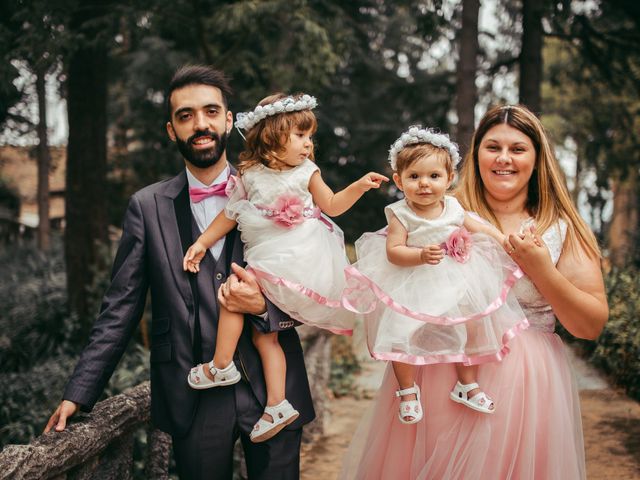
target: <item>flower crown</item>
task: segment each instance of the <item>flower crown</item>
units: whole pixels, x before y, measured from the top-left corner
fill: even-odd
[[[237,114],[235,125],[238,130],[249,130],[266,117],[282,113],[306,110],[311,110],[317,106],[316,98],[307,94],[297,97],[290,96],[265,105],[258,105],[252,112],[242,112]]]
[[[427,143],[440,148],[445,148],[448,152],[452,161],[452,167],[455,169],[460,160],[460,156],[457,145],[451,141],[447,134],[439,133],[432,129],[426,129],[419,126],[412,126],[407,130],[391,145],[389,152],[389,163],[392,169],[396,171],[397,156],[399,152],[409,145],[421,143]]]

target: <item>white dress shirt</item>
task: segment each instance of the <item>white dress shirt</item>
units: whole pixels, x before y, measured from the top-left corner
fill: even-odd
[[[204,232],[213,220],[224,208],[228,200],[227,196],[220,196],[214,195],[203,200],[197,203],[190,201],[191,210],[200,232]],[[228,163],[226,167],[210,185],[206,185],[201,182],[186,168],[188,186],[202,188],[213,186],[227,180],[230,170]],[[218,259],[222,251],[224,244],[224,237],[217,242],[209,249],[216,260]]]

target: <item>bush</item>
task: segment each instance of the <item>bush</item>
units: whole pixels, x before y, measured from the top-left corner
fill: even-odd
[[[605,276],[605,286],[610,310],[609,319],[597,341],[590,341],[577,339],[567,332],[558,321],[557,331],[563,339],[579,349],[579,353],[607,375],[611,382],[625,389],[628,395],[640,401],[640,377],[637,372],[640,371],[640,318],[638,314],[640,310],[640,271],[634,267],[613,270]]]
[[[3,307],[0,313],[0,361],[3,371],[24,371],[43,358],[56,355],[77,353],[86,339],[86,335],[81,335],[82,327],[76,319],[70,317],[67,309],[66,280],[62,250],[61,239],[55,237],[50,255],[45,255],[29,245],[8,248],[0,257],[0,267],[5,274],[0,281],[0,296],[3,300]]]
[[[0,177],[0,211],[4,210],[8,214],[15,218],[19,217],[20,205],[20,196],[14,187],[4,178]]]
[[[640,318],[638,314],[640,310],[640,271],[634,267],[612,271],[605,279],[610,310],[609,319],[601,335],[596,341],[590,354],[590,361],[610,375],[613,381],[624,388],[631,397],[640,400],[640,377],[638,373],[640,369]]]
[[[343,336],[335,335],[331,337],[332,349],[329,384],[329,388],[335,396],[343,396],[353,393],[353,384],[355,375],[359,373],[361,368],[357,358],[353,351],[352,346],[351,339]]]
[[[65,272],[61,238],[54,238],[51,253],[45,256],[32,246],[12,246],[0,254],[0,267],[5,274],[0,281],[0,296],[3,300],[3,307],[0,313],[0,362],[2,369],[0,376],[0,447],[8,443],[27,443],[35,436],[40,434],[52,412],[61,400],[65,384],[75,365],[79,354],[86,343],[91,322],[70,316],[68,312]],[[102,398],[116,394],[149,378],[148,351],[135,341],[129,345]],[[104,288],[104,279],[99,279],[91,295],[98,298]]]
[[[40,434],[52,412],[60,401],[65,382],[73,367],[74,361],[71,357],[59,356],[48,358],[31,370],[18,373],[1,373],[0,378],[0,447],[10,443],[27,443],[34,437]]]

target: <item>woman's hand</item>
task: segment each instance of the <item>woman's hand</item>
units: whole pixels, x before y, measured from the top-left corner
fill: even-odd
[[[537,274],[548,268],[554,268],[549,251],[543,239],[536,234],[535,227],[533,225],[522,234],[511,234],[506,237],[504,243],[505,250],[527,275],[532,278],[537,278]]]
[[[602,275],[598,258],[588,256],[579,244],[569,246],[565,245],[556,266],[552,261],[548,250],[543,240],[536,235],[535,228],[532,227],[522,235],[509,235],[505,244],[505,249],[522,269],[553,309],[555,315],[569,332],[576,337],[593,340],[600,334],[608,317],[608,308]]]

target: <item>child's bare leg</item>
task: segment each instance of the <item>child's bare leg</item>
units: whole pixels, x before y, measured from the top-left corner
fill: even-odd
[[[467,384],[476,383],[477,379],[478,365],[465,365],[461,363],[456,363],[455,366],[458,379],[459,382],[464,385]],[[469,399],[481,391],[478,387],[468,392]]]
[[[252,332],[253,343],[254,343],[262,361],[267,393],[267,406],[274,406],[280,404],[285,398],[286,368],[286,361],[284,353],[279,343],[277,332],[265,333],[260,333],[254,328]],[[263,418],[272,421],[271,417],[267,414],[263,414]]]
[[[224,369],[232,362],[235,351],[244,326],[244,316],[240,313],[234,313],[229,311],[220,304],[220,312],[219,317],[215,351],[213,359],[213,363],[216,368]],[[213,376],[207,367],[203,369],[205,374],[210,380],[214,380]]]
[[[401,390],[413,387],[415,380],[415,372],[416,368],[414,365],[398,362],[392,362],[393,369],[400,388],[399,389]],[[417,394],[409,394],[401,396],[401,401],[417,400]],[[406,420],[413,420],[414,417],[406,416]]]

